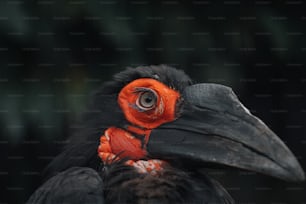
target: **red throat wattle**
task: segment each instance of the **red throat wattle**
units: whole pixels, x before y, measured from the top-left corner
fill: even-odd
[[[155,79],[145,78],[135,80],[123,87],[118,96],[118,103],[126,118],[130,124],[127,128],[109,127],[100,138],[100,144],[98,150],[98,155],[104,163],[110,163],[115,160],[119,160],[123,158],[128,158],[129,160],[125,164],[135,167],[138,172],[143,173],[149,173],[154,174],[162,169],[162,165],[166,162],[156,159],[152,159],[146,160],[147,156],[146,147],[147,142],[148,142],[151,130],[161,125],[161,124],[173,121],[176,117],[176,105],[181,95],[177,91],[170,88]],[[141,141],[139,137],[143,136],[144,137]],[[133,136],[137,134],[137,138]]]

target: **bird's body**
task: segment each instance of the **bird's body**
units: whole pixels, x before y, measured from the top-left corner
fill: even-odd
[[[28,201],[28,203],[46,203],[50,204],[63,203],[67,203],[71,204],[76,203],[104,203],[103,187],[104,188],[102,179],[98,173],[98,172],[90,168],[82,167],[72,167],[64,171],[51,178],[38,189],[31,197]]]
[[[144,174],[138,172],[132,167],[124,165],[122,162],[116,162],[99,171],[86,167],[72,167],[60,173],[53,177],[36,191],[32,196],[28,203],[69,203],[73,204],[84,203],[138,203],[150,203],[154,204],[167,203],[196,203],[210,204],[215,203],[222,203],[229,204],[234,203],[231,197],[221,185],[216,181],[206,176],[202,173],[189,173],[173,167],[168,167],[163,170],[163,173],[158,175]]]
[[[162,65],[128,69],[116,75],[113,81],[107,82],[95,93],[81,124],[81,130],[70,138],[71,142],[61,154],[54,159],[45,171],[47,180],[31,197],[27,203],[207,203],[233,203],[232,199],[226,191],[218,182],[207,176],[199,169],[209,163],[214,163],[256,171],[288,180],[302,180],[304,176],[299,165],[292,154],[273,132],[266,127],[262,122],[248,112],[228,87],[212,84],[203,84],[193,85],[189,77],[184,72]]]

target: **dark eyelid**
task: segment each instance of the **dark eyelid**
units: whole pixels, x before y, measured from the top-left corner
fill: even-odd
[[[144,87],[135,87],[134,90],[133,94],[134,93],[144,92],[148,91],[152,92],[152,89]]]

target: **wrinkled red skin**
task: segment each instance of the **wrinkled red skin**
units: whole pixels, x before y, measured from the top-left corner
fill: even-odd
[[[118,103],[122,110],[126,118],[132,125],[128,126],[127,130],[115,127],[111,127],[107,129],[100,139],[100,144],[98,150],[98,155],[104,163],[109,163],[115,160],[126,158],[131,159],[126,162],[127,165],[134,166],[138,172],[155,174],[157,172],[162,170],[162,167],[166,162],[154,159],[145,160],[147,155],[146,146],[150,136],[151,130],[161,125],[161,124],[175,120],[176,115],[175,110],[177,101],[180,97],[179,93],[156,80],[147,78],[142,79],[137,79],[123,87],[118,96]],[[145,87],[157,93],[157,101],[153,109],[145,111],[139,111],[139,109],[135,108],[136,102],[140,94],[137,90]],[[134,137],[132,134],[138,135],[142,135],[145,137],[142,141]]]

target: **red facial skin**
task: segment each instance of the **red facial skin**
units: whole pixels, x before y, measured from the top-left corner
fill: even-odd
[[[145,129],[152,129],[157,127],[164,123],[166,123],[175,120],[175,110],[177,101],[180,96],[178,92],[170,88],[158,81],[153,79],[145,78],[147,79],[138,79],[130,83],[123,88],[119,94],[118,98],[118,102],[125,115],[126,119],[132,124]],[[140,93],[134,91],[137,91],[137,88],[146,88],[154,90],[158,96],[157,101],[155,108],[147,111],[141,112],[137,109],[132,107],[135,105]]]
[[[115,155],[118,155],[120,159],[121,158],[128,157],[133,160],[138,160],[145,157],[146,155],[146,151],[142,148],[142,144],[141,141],[135,138],[128,132],[122,129],[114,127],[111,127],[106,130],[104,134],[100,139],[99,153],[111,153]],[[102,158],[102,160],[108,159],[106,158]]]
[[[134,80],[125,86],[120,92],[118,96],[118,103],[126,118],[131,124],[127,129],[124,129],[113,127],[107,129],[100,139],[100,145],[98,149],[98,154],[102,161],[107,163],[117,159],[127,158],[131,159],[126,162],[127,165],[134,166],[140,173],[149,173],[154,174],[162,169],[163,161],[151,159],[146,161],[141,159],[145,159],[147,154],[146,149],[146,145],[149,139],[151,130],[165,123],[175,120],[176,116],[175,110],[177,101],[180,97],[179,93],[156,80],[148,78]],[[155,93],[156,99],[154,104],[155,105],[148,109],[142,109],[138,102],[139,98],[145,91],[149,91]],[[132,134],[144,136],[144,145],[139,139],[135,138]]]

